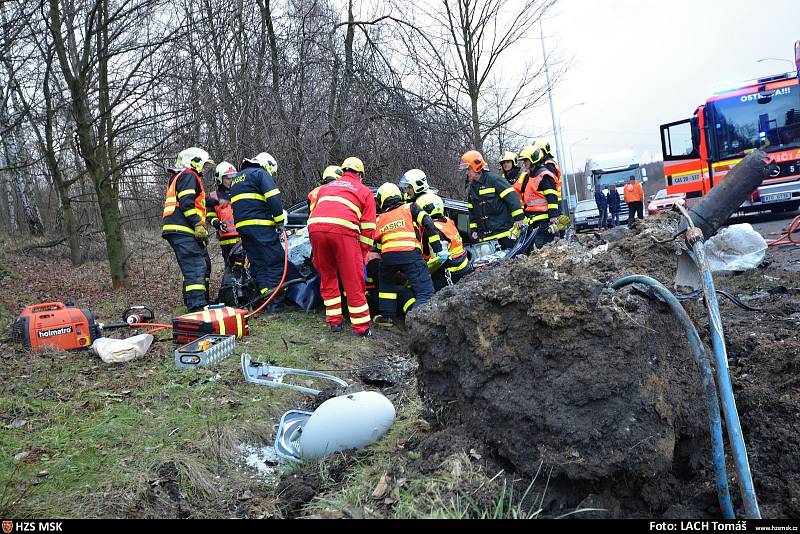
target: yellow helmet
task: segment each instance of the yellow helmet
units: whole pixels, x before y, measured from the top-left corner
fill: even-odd
[[[422,209],[432,216],[440,215],[443,216],[445,207],[442,199],[438,195],[431,193],[425,193],[416,199],[416,204]]]
[[[552,153],[550,143],[544,139],[541,138],[534,141],[533,146],[535,148],[544,150],[545,157],[552,156]]]
[[[498,162],[502,165],[503,162],[508,161],[512,161],[513,165],[517,165],[517,154],[513,152],[509,151],[506,151],[502,156]]]
[[[535,165],[543,161],[545,156],[545,151],[542,147],[538,148],[533,145],[527,145],[520,151],[519,158],[522,160],[527,160],[532,164],[530,165]]]
[[[332,181],[336,180],[342,176],[343,172],[342,168],[338,166],[334,165],[329,165],[324,171],[322,175],[322,183],[328,183]]]
[[[394,203],[402,203],[403,199],[402,194],[398,186],[395,184],[387,182],[381,185],[377,190],[375,194],[377,207],[382,210]]]
[[[341,166],[343,171],[350,170],[359,173],[363,175],[365,172],[364,164],[359,158],[353,157],[347,157],[343,162]]]

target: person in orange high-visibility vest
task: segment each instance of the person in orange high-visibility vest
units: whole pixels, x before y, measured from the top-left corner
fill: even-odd
[[[340,178],[343,173],[341,167],[334,165],[330,165],[323,171],[321,184],[310,191],[307,197],[309,212],[309,216],[316,205],[320,190],[325,185]]]
[[[201,310],[208,305],[208,292],[211,264],[206,247],[208,232],[205,225],[206,213],[205,199],[206,195],[201,176],[206,165],[213,163],[206,151],[195,147],[181,151],[168,181],[162,218],[162,237],[168,241],[174,252],[183,276],[183,296],[184,304],[190,312]]]
[[[624,186],[624,200],[628,206],[628,215],[629,213],[628,225],[632,227],[637,213],[640,220],[643,220],[643,208],[644,192],[641,184],[636,181],[635,176],[631,175],[629,178],[629,183]]]
[[[340,178],[325,185],[320,189],[313,212],[308,220],[308,231],[311,242],[313,264],[321,276],[320,291],[326,310],[326,321],[332,332],[340,332],[343,328],[343,305],[339,282],[340,277],[345,293],[352,330],[358,335],[370,338],[370,312],[365,293],[365,259],[371,247],[376,226],[376,206],[371,190],[361,182],[365,173],[364,163],[356,157],[348,157],[341,165],[343,173]]]
[[[533,243],[535,247],[540,248],[551,241],[558,232],[558,224],[559,208],[555,176],[544,162],[546,153],[543,149],[528,144],[520,153],[519,157],[522,162],[524,171],[520,176],[515,187],[522,197],[522,204],[528,224],[539,227]]]
[[[472,271],[472,265],[455,222],[445,216],[445,208],[443,200],[437,195],[432,193],[425,193],[416,200],[417,205],[430,215],[438,231],[440,239],[446,246],[449,254],[448,260],[443,264],[439,262],[437,258],[432,258],[430,249],[427,245],[423,247],[423,259],[428,263],[435,292],[450,284],[454,284]]]
[[[438,231],[429,215],[415,203],[404,203],[402,193],[397,185],[390,183],[383,183],[376,192],[376,203],[380,212],[375,235],[375,244],[381,255],[379,286],[380,315],[375,318],[376,324],[383,327],[393,327],[397,309],[397,301],[402,285],[398,283],[398,274],[404,275],[410,283],[416,298],[414,306],[425,304],[433,297],[434,290],[429,270],[422,256],[422,239],[426,240],[433,254],[437,255],[441,264],[445,264],[450,256],[447,248],[443,247]]]
[[[230,190],[232,178],[237,174],[236,168],[228,162],[222,162],[215,168],[215,179],[217,186],[216,190],[209,193],[206,200],[207,213],[206,218],[207,223],[217,230],[217,236],[224,261],[227,262],[231,249],[241,240],[236,229],[231,200]]]

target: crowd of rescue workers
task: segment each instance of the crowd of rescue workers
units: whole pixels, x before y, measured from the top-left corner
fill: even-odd
[[[324,304],[327,324],[333,332],[343,331],[345,304],[352,329],[357,335],[371,337],[371,324],[390,328],[402,314],[429,301],[437,290],[456,283],[474,268],[455,222],[446,216],[444,201],[436,194],[423,170],[411,169],[402,176],[398,184],[384,182],[375,193],[364,183],[365,165],[358,157],[347,157],[340,166],[329,165],[322,174],[322,183],[308,194],[309,216],[307,222],[313,265],[320,275],[320,294]],[[277,181],[278,163],[266,152],[243,160],[239,170],[226,161],[215,166],[206,150],[194,147],[182,151],[170,172],[162,221],[162,235],[172,247],[183,276],[183,300],[190,313],[202,310],[209,304],[210,257],[206,246],[210,227],[216,230],[223,258],[227,262],[231,250],[241,242],[262,299],[274,297],[266,311],[279,311],[283,305],[279,294],[272,296],[283,276],[285,250],[279,235],[287,219]],[[491,172],[481,153],[472,149],[461,156],[459,168],[467,178],[470,237],[473,243],[492,243],[502,249],[510,249],[524,228],[536,229],[532,250],[545,246],[564,230],[564,218],[560,212],[562,174],[547,142],[540,139],[519,153],[507,152],[500,159],[501,175]],[[214,167],[215,190],[206,194],[202,174]]]

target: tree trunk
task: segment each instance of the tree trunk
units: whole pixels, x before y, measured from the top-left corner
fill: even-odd
[[[17,222],[16,205],[16,200],[14,192],[14,184],[12,175],[6,170],[3,174],[3,180],[4,192],[7,203],[8,226],[9,234],[13,235],[17,234],[19,230]],[[0,150],[0,168],[7,169],[7,163],[5,157],[5,150]]]

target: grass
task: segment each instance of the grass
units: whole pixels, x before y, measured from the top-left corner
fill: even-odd
[[[289,313],[274,318],[254,320],[253,334],[237,343],[237,354],[217,365],[212,371],[175,370],[172,358],[173,345],[168,342],[155,344],[144,358],[120,365],[106,365],[90,352],[11,353],[4,358],[0,407],[6,421],[27,420],[22,428],[0,430],[0,513],[5,517],[74,517],[123,515],[127,512],[118,505],[105,504],[110,496],[122,494],[129,500],[154,477],[154,468],[167,462],[175,462],[181,474],[181,492],[191,499],[209,499],[226,489],[213,478],[230,470],[229,453],[240,440],[253,439],[267,440],[282,411],[301,403],[304,397],[289,390],[248,384],[241,377],[238,354],[249,351],[255,359],[269,359],[280,365],[304,368],[347,367],[358,338],[345,335],[330,339],[319,314]],[[219,380],[199,382],[197,378],[209,378],[218,372]],[[19,461],[13,458],[20,453],[28,455]]]

